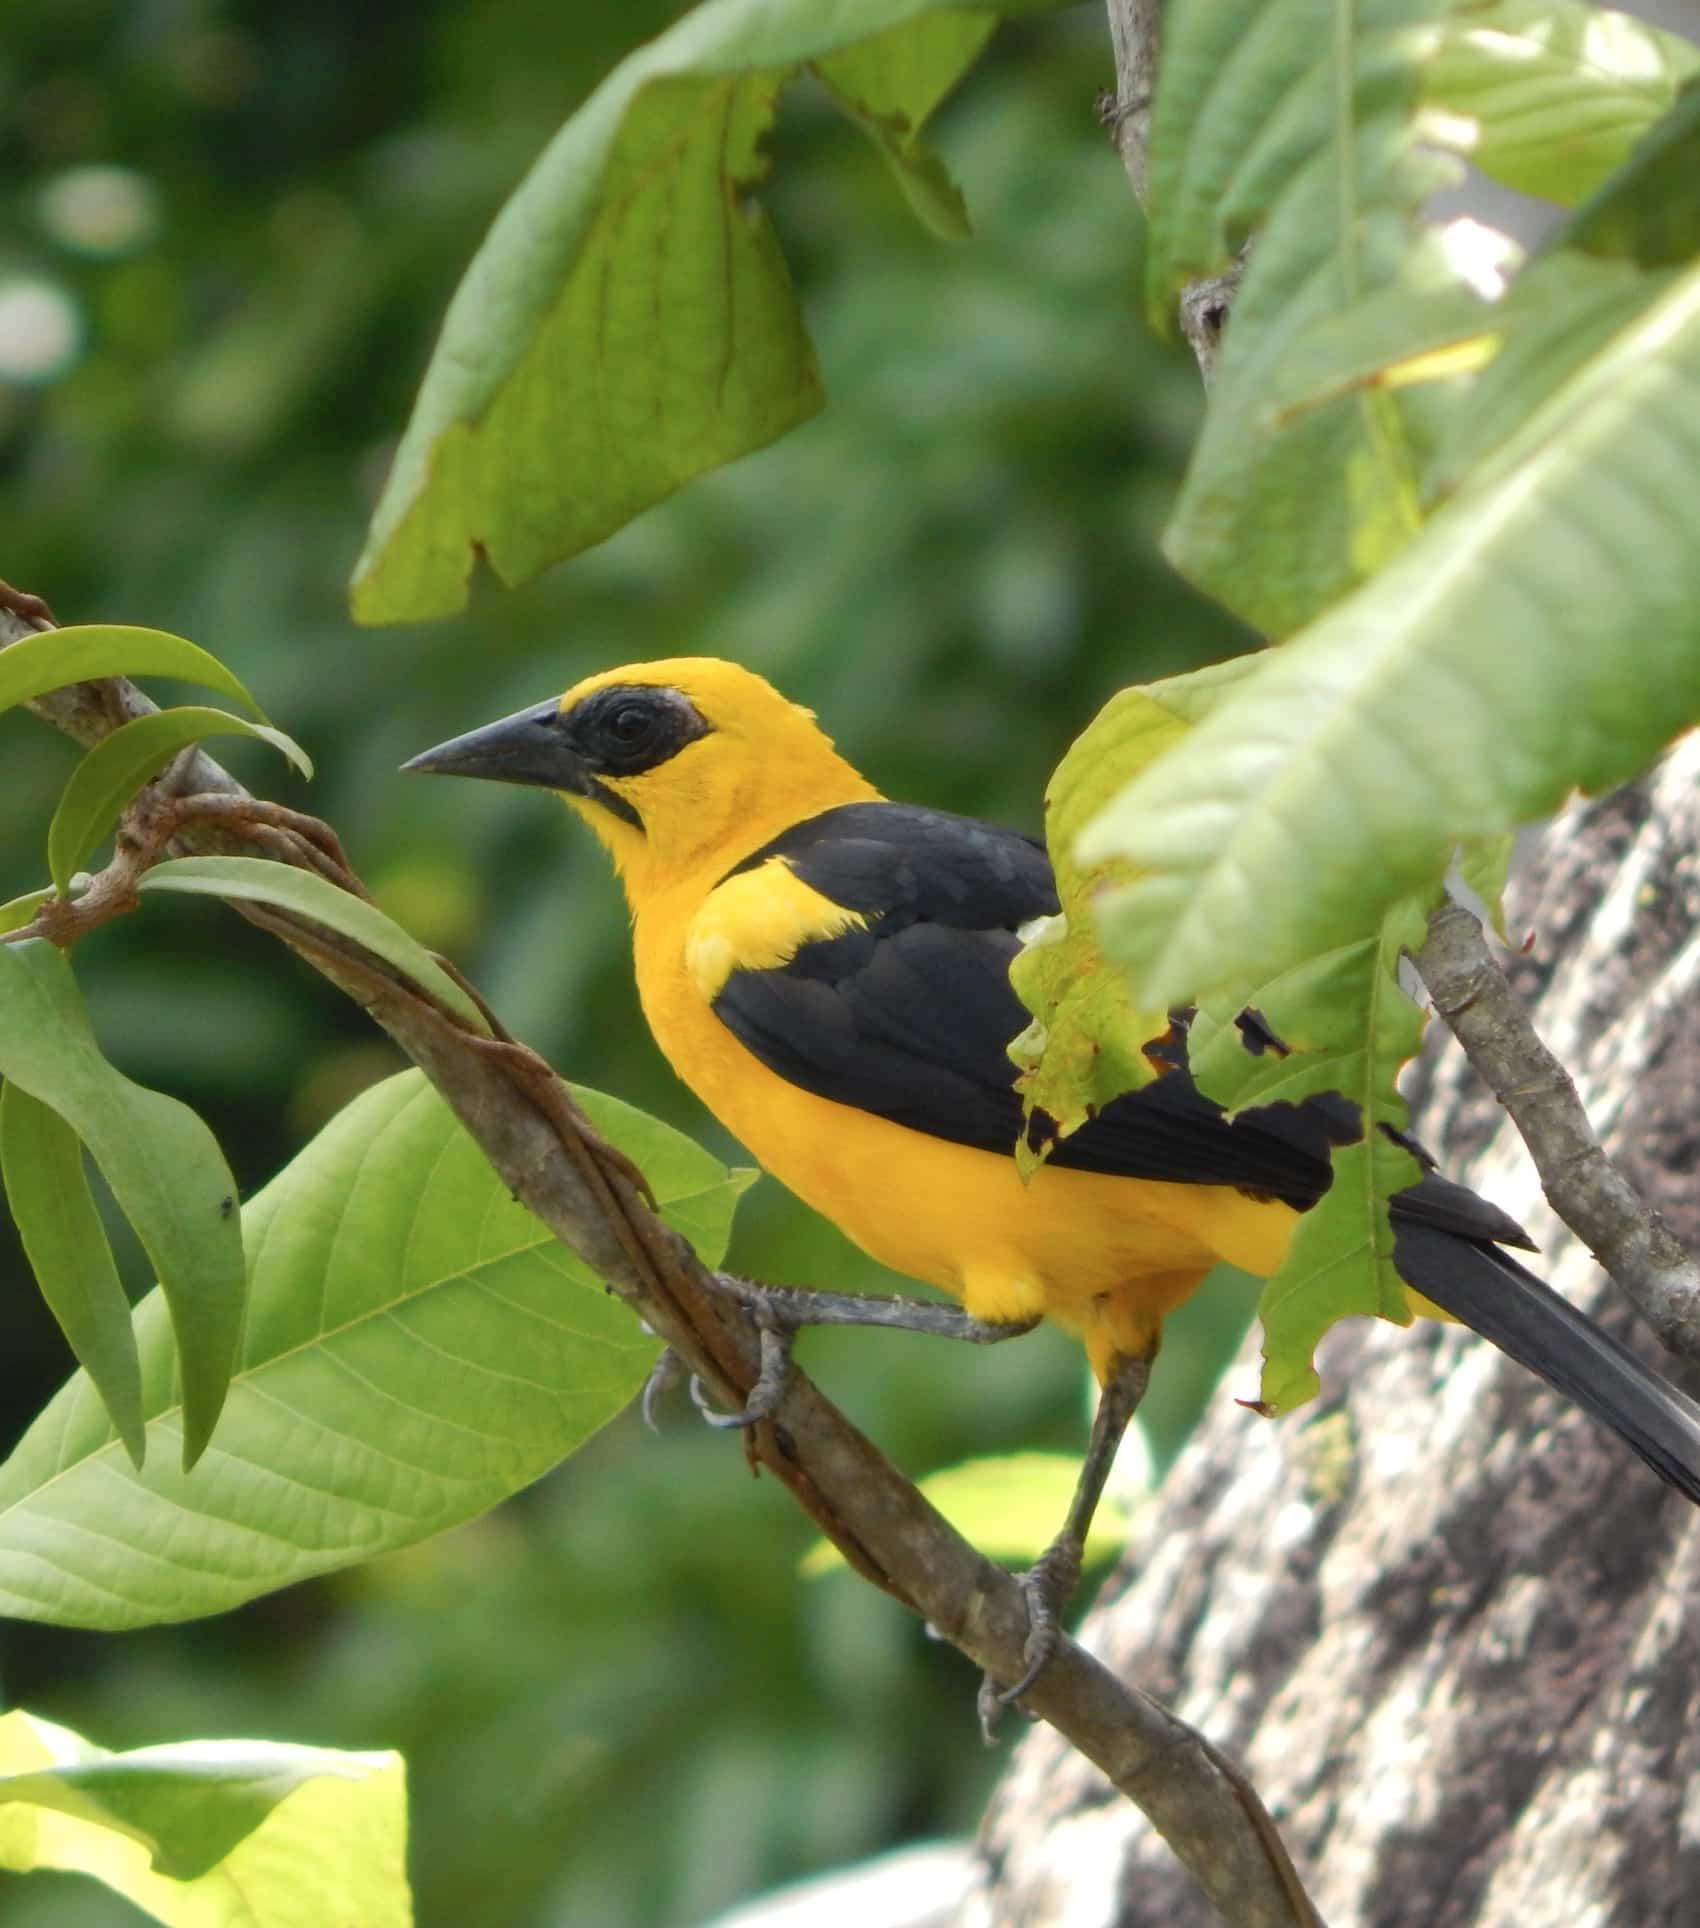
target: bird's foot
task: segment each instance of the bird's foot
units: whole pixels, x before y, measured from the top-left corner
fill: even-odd
[[[976,1700],[983,1740],[990,1746],[1003,1710],[1032,1688],[1056,1653],[1062,1637],[1061,1614],[1079,1583],[1083,1561],[1081,1540],[1066,1531],[1053,1541],[1032,1567],[1017,1577],[1028,1611],[1028,1631],[1023,1648],[1023,1671],[1014,1684],[1004,1687],[989,1674],[983,1677]]]
[[[796,1332],[810,1325],[860,1325],[903,1329],[980,1344],[995,1343],[1030,1332],[1039,1320],[997,1323],[976,1319],[954,1306],[894,1297],[876,1297],[831,1291],[767,1285],[722,1273],[713,1275],[715,1288],[747,1312],[761,1334],[759,1373],[740,1412],[727,1413],[712,1409],[700,1378],[691,1376],[691,1400],[711,1425],[726,1428],[746,1427],[773,1416],[782,1398]],[[656,1402],[678,1381],[683,1369],[674,1354],[664,1351],[642,1393],[642,1413],[652,1425]]]

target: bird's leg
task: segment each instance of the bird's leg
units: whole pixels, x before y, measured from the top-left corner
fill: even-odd
[[[1031,1568],[1018,1577],[1030,1615],[1023,1655],[1024,1670],[1013,1686],[1002,1687],[988,1675],[981,1682],[978,1706],[983,1735],[989,1743],[1001,1711],[1031,1688],[1056,1651],[1061,1637],[1060,1616],[1080,1579],[1087,1534],[1122,1439],[1145,1392],[1156,1351],[1155,1342],[1145,1353],[1116,1355],[1102,1387],[1087,1450],[1063,1527]]]
[[[781,1399],[795,1333],[809,1325],[862,1325],[904,1329],[980,1344],[994,1343],[1030,1332],[1039,1321],[991,1322],[973,1318],[958,1307],[918,1300],[765,1285],[726,1274],[715,1274],[715,1286],[749,1313],[761,1333],[761,1364],[742,1411],[724,1414],[710,1410],[700,1382],[692,1377],[692,1399],[709,1423],[721,1427],[746,1427],[771,1416]],[[677,1362],[671,1353],[663,1353],[646,1384],[642,1403],[647,1418],[656,1398],[677,1379]]]

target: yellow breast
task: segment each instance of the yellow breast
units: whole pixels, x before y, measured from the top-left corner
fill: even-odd
[[[1149,1343],[1161,1321],[1219,1258],[1265,1276],[1283,1257],[1295,1214],[1283,1204],[1250,1200],[1230,1189],[1138,1181],[1048,1166],[1023,1185],[1012,1157],[946,1141],[796,1088],[749,1052],[708,1006],[731,970],[783,963],[803,940],[766,891],[743,886],[723,903],[736,878],[696,911],[684,892],[646,904],[636,924],[637,979],[646,1017],[661,1048],[683,1080],[766,1169],[882,1264],[951,1293],[976,1317],[1002,1321],[1049,1316],[1082,1335],[1095,1364]],[[811,936],[831,935],[862,921],[792,879],[784,902],[808,910]]]

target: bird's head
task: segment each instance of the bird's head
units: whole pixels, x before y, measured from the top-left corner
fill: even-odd
[[[801,817],[836,804],[871,799],[878,795],[835,751],[809,711],[787,700],[758,674],[714,658],[675,658],[600,672],[560,696],[469,732],[409,760],[407,771],[479,777],[553,789],[592,826],[627,880],[654,889],[685,875],[704,859],[731,864]]]

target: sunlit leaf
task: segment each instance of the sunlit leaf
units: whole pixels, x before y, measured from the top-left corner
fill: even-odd
[[[136,1323],[150,1451],[142,1473],[123,1460],[109,1416],[81,1374],[53,1399],[0,1472],[0,1611],[72,1625],[112,1628],[219,1613],[259,1593],[410,1543],[477,1514],[537,1478],[604,1424],[640,1388],[658,1349],[626,1308],[516,1201],[422,1076],[410,1071],[371,1089],[340,1114],[243,1212],[252,1265],[249,1321],[227,1408],[202,1468],[185,1478],[168,1447],[182,1422],[158,1295],[138,1307]],[[665,1214],[713,1264],[723,1251],[736,1199],[748,1182],[677,1133],[612,1099],[577,1091],[594,1124],[643,1168]]]
[[[1079,1458],[1066,1454],[1029,1452],[975,1459],[934,1472],[919,1482],[920,1490],[957,1531],[987,1557],[1016,1565],[1030,1565],[1052,1540],[1068,1510],[1080,1470]],[[1097,1508],[1086,1543],[1085,1558],[1089,1567],[1114,1556],[1125,1540],[1133,1508],[1113,1487]],[[801,1562],[801,1572],[811,1577],[844,1567],[843,1557],[831,1541],[817,1540]]]
[[[1435,27],[1422,64],[1425,136],[1467,158],[1486,175],[1512,188],[1570,206],[1593,192],[1673,103],[1682,80],[1700,69],[1700,49],[1691,41],[1623,13],[1573,0],[1460,0]]]
[[[1686,523],[1690,481],[1700,460],[1700,267],[1675,276],[1647,276],[1642,305],[1577,359],[1506,368],[1503,354],[1482,380],[1521,380],[1522,395],[1500,397],[1512,430],[1404,551],[1359,592],[1260,664],[1189,736],[1124,790],[1081,839],[1082,862],[1128,861],[1142,874],[1099,900],[1102,942],[1134,972],[1136,993],[1145,1000],[1188,999],[1366,935],[1394,899],[1438,881],[1457,842],[1524,822],[1556,807],[1574,786],[1597,791],[1629,777],[1700,714],[1700,555]]]
[[[403,1762],[395,1753],[353,1753],[267,1741],[207,1740],[113,1753],[35,1715],[16,1710],[0,1718],[0,1866],[20,1873],[48,1868],[91,1875],[170,1928],[213,1928],[213,1924],[266,1923],[268,1928],[319,1928],[330,1922],[358,1922],[362,1928],[404,1928],[413,1919],[405,1869],[406,1813]]]

